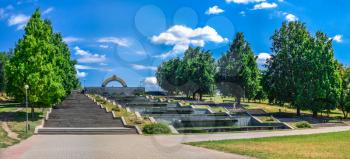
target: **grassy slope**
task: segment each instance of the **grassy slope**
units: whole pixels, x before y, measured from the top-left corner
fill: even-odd
[[[20,139],[25,139],[33,135],[36,126],[41,124],[41,120],[44,116],[44,113],[49,109],[36,108],[35,111],[35,117],[33,121],[31,121],[31,114],[29,114],[29,123],[31,128],[29,132],[25,134],[25,109],[20,109],[22,110],[17,111],[18,106],[14,104],[11,104],[7,105],[0,105],[0,116],[4,115],[7,113],[14,113],[11,117],[7,119],[7,123],[10,129],[14,132],[18,134]],[[19,142],[19,141],[11,139],[12,138],[7,137],[7,133],[3,130],[2,130],[0,125],[0,148],[3,148],[14,144]],[[27,112],[30,112],[29,108]]]
[[[255,157],[263,159],[281,159],[279,158],[288,159],[346,159],[350,157],[350,132],[349,131],[345,132],[329,133],[324,134],[281,137],[260,138],[256,139],[227,140],[219,141],[211,141],[205,142],[189,143],[190,145],[202,147],[222,151]]]

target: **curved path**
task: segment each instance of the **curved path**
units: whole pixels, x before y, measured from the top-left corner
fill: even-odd
[[[255,132],[250,132],[223,134],[184,135],[171,135],[167,136],[163,135],[157,136],[127,135],[37,135],[17,145],[11,147],[0,152],[0,159],[25,159],[29,158],[42,159],[78,159],[82,158],[87,159],[115,159],[119,158],[124,159],[183,159],[187,158],[194,159],[205,159],[209,158],[222,159],[247,159],[248,157],[205,149],[180,144],[184,142],[201,141],[213,140],[232,139],[255,138],[277,136],[296,135],[346,131],[350,131],[350,126],[346,126],[344,127],[333,127],[314,129],[283,131]]]

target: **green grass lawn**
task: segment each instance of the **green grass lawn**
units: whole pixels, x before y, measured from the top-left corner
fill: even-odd
[[[18,107],[18,104],[1,104],[0,107],[0,117],[2,122],[6,116],[7,125],[11,130],[11,131],[18,134],[18,137],[22,140],[27,138],[33,135],[34,133],[35,127],[41,124],[42,119],[44,118],[45,114],[48,110],[48,108],[35,108],[34,116],[34,120],[32,122],[31,118],[31,114],[29,113],[29,117],[30,131],[29,130],[26,134],[25,129],[26,113],[25,108]],[[8,137],[7,134],[0,126],[0,148],[4,148],[5,147],[10,146],[19,142],[18,140],[15,140]],[[27,111],[30,112],[30,109]]]
[[[190,145],[212,149],[226,152],[233,153],[250,156],[263,159],[331,159],[350,159],[350,131],[345,132],[330,133],[311,135],[305,135],[282,137],[272,137],[266,138],[248,139],[232,140],[212,141],[188,143]]]
[[[15,140],[8,137],[6,132],[0,127],[0,148],[4,148],[14,144],[18,143],[18,140]],[[2,124],[0,121],[0,125]]]

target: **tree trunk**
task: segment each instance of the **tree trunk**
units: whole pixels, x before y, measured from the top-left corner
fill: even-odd
[[[317,111],[313,111],[313,117],[316,118],[317,118],[318,112]]]
[[[193,96],[193,100],[195,100],[196,93],[194,91]]]
[[[343,108],[342,111],[344,119],[348,118],[347,117],[347,113]]]
[[[203,93],[199,93],[200,97],[200,101],[202,101]]]
[[[299,107],[297,107],[297,113],[296,111],[297,115],[297,116],[301,116],[301,111]]]
[[[237,97],[237,104],[238,106],[241,105],[241,98],[239,97]]]
[[[34,105],[31,105],[31,118],[33,122],[34,120],[35,116],[35,112],[34,114],[35,111],[34,108],[35,110]]]

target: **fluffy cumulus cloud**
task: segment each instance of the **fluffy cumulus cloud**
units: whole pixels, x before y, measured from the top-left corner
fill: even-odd
[[[209,26],[201,27],[194,29],[181,25],[175,25],[170,28],[166,31],[158,35],[151,38],[151,41],[156,44],[162,44],[166,45],[173,46],[172,50],[163,54],[157,57],[165,58],[182,53],[191,45],[194,46],[198,46],[203,47],[207,41],[208,42],[220,43],[228,41],[227,38],[224,38],[217,33],[215,29],[214,29]]]
[[[227,3],[233,3],[242,4],[255,3],[264,2],[267,0],[226,0]]]
[[[77,61],[80,63],[101,63],[105,61],[106,61],[106,56],[104,55],[95,54],[88,52],[90,51],[83,50],[77,46],[74,48],[75,52],[75,53],[78,57]]]
[[[261,3],[254,5],[253,10],[267,9],[276,8],[278,5],[275,3],[261,2],[263,3]]]
[[[138,70],[147,70],[156,71],[157,69],[157,67],[152,66],[148,66],[136,64],[133,64],[131,65],[133,69]]]
[[[285,17],[285,18],[288,22],[297,21],[298,19],[298,17],[292,14],[288,13],[284,13]]]
[[[157,85],[157,81],[156,77],[152,77],[154,76],[150,77],[146,77],[144,80],[144,83],[147,85]]]
[[[340,43],[343,41],[343,35],[338,35],[340,34],[336,35],[332,38],[333,40],[334,41]]]
[[[70,37],[65,37],[64,36],[63,41],[67,43],[72,43],[80,41],[82,41],[82,39],[81,38],[69,36]]]
[[[28,22],[30,18],[31,17],[23,14],[19,14],[17,15],[12,15],[8,20],[8,25],[11,26],[17,26],[17,30],[23,29],[27,22]]]
[[[100,43],[110,43],[120,46],[128,47],[130,44],[130,43],[127,39],[123,38],[113,37],[101,37],[103,38],[99,38],[97,41]]]
[[[258,53],[257,59],[257,63],[261,65],[266,64],[266,61],[271,58],[271,55],[267,53],[260,53],[259,55]]]
[[[216,5],[211,7],[206,11],[206,14],[210,15],[213,14],[219,14],[224,12],[224,10],[220,8]]]

